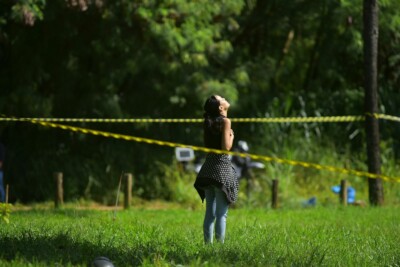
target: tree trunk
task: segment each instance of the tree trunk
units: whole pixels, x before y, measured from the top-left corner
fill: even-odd
[[[364,0],[363,13],[364,11],[364,30],[363,34],[364,42],[364,74],[365,102],[366,122],[367,149],[368,163],[368,171],[371,173],[380,174],[380,164],[379,135],[379,121],[372,115],[378,112],[378,99],[377,90],[378,86],[377,77],[378,77],[377,64],[378,36],[378,0]],[[382,180],[369,178],[369,200],[371,205],[382,205],[384,200],[383,195],[383,189]]]

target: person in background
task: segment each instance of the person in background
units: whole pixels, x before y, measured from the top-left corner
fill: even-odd
[[[237,178],[228,154],[208,153],[205,162],[197,176],[194,186],[199,194],[203,202],[206,200],[206,208],[203,226],[204,239],[205,243],[213,243],[214,227],[214,221],[216,222],[215,227],[215,236],[217,241],[224,243],[226,227],[226,222],[229,204],[233,203],[237,200],[239,187]],[[228,119],[227,114],[230,104],[227,100],[222,97],[217,95],[213,95],[206,100],[204,107],[204,142],[206,147],[209,148],[228,151],[231,150],[234,138],[234,134],[231,128],[231,121]]]
[[[5,195],[4,184],[3,177],[4,179],[3,169],[3,165],[5,157],[5,149],[4,145],[0,142],[0,202],[5,202]]]

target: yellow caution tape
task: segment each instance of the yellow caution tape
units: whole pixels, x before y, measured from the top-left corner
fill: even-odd
[[[138,118],[125,119],[99,118],[31,118],[27,117],[23,118],[7,117],[0,117],[0,121],[13,122],[28,122],[32,120],[46,122],[74,122],[97,123],[199,123],[203,122],[203,119],[197,118],[165,118],[167,119],[159,118],[154,119]],[[358,115],[360,116],[333,116],[311,117],[290,117],[260,118],[231,118],[231,122],[242,123],[309,123],[316,122],[314,123],[337,122],[345,122],[364,121],[366,116]],[[368,113],[365,115],[372,116],[377,119],[391,120],[400,122],[400,117],[375,113],[372,115]]]
[[[270,118],[231,118],[232,123],[233,122],[248,122],[269,123],[305,123],[316,122],[320,123],[325,122],[346,122],[361,121],[365,120],[364,116],[327,116],[325,117],[290,117],[286,118],[282,117]]]
[[[395,121],[400,122],[400,117],[393,116],[391,115],[381,114],[375,113],[377,114],[373,114],[377,116],[377,118],[387,120]]]
[[[371,178],[379,178],[386,181],[400,182],[400,177],[393,178],[382,174],[378,175],[372,173],[330,166],[313,163],[283,159],[275,157],[263,156],[259,155],[235,152],[213,149],[202,147],[170,142],[126,135],[107,132],[83,128],[40,121],[32,120],[31,123],[34,123],[49,127],[58,128],[66,130],[88,134],[126,140],[129,141],[141,142],[150,144],[154,144],[162,146],[177,147],[185,147],[190,148],[196,151],[200,151],[209,153],[228,154],[243,157],[248,157],[254,160],[260,160],[268,162],[273,162],[295,166],[300,166],[306,168],[311,168],[319,170],[324,170],[332,172]]]
[[[203,119],[184,119],[186,118],[178,119],[161,119],[163,118],[155,119],[147,119],[143,118],[133,119],[116,119],[108,118],[110,119],[98,118],[27,118],[29,117],[23,118],[1,118],[0,116],[0,121],[17,122],[28,122],[32,121],[51,122],[74,122],[97,123],[196,123],[203,122]]]

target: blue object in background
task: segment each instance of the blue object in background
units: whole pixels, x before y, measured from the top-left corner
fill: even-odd
[[[312,197],[307,200],[302,202],[304,208],[305,207],[312,207],[316,206],[317,202],[317,198],[314,196]]]
[[[347,203],[351,204],[355,202],[356,192],[356,191],[353,187],[349,186],[347,188]],[[338,194],[340,193],[341,189],[340,185],[335,185],[337,186],[332,186],[331,190],[335,193]]]
[[[315,206],[317,201],[317,199],[314,195],[314,197],[310,197],[312,198],[308,199],[307,204],[310,206]]]

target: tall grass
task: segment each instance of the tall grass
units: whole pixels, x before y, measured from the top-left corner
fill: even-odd
[[[204,245],[202,239],[202,228],[203,210],[192,211],[185,209],[155,210],[144,210],[136,209],[118,212],[115,222],[109,211],[83,211],[71,210],[49,211],[17,211],[12,214],[10,224],[0,227],[0,266],[86,266],[97,256],[105,256],[111,259],[116,266],[278,266],[398,266],[400,262],[400,232],[399,228],[400,214],[396,208],[363,208],[351,207],[345,208],[331,207],[331,208],[267,210],[263,209],[229,209],[227,236],[225,244]]]

